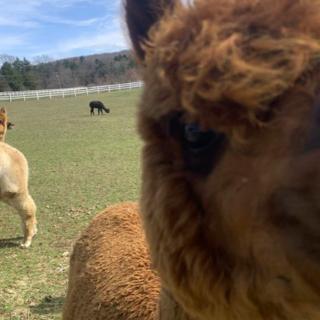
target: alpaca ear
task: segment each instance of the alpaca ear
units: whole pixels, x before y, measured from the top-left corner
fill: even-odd
[[[175,0],[126,0],[125,2],[126,20],[129,33],[133,47],[138,58],[143,62],[145,54],[142,43],[148,39],[148,32],[151,26],[155,24],[162,16],[167,8],[172,8]]]
[[[6,109],[3,107],[1,107],[0,112],[2,113],[6,113]]]

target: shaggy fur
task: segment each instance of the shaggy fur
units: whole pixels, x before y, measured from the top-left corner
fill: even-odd
[[[320,320],[320,217],[320,60],[320,0],[194,0],[189,6],[173,0],[126,0],[126,14],[130,37],[141,67],[145,85],[139,109],[139,131],[144,143],[141,213],[152,262],[160,277],[162,286],[158,316],[163,320]],[[109,274],[113,274],[115,269],[105,259],[105,269],[94,275],[100,286],[107,285]],[[79,299],[83,305],[97,298],[99,294],[95,294]],[[128,276],[128,269],[117,271],[117,280]],[[114,251],[120,256],[125,245],[122,241]],[[115,288],[111,296],[121,299],[120,289]],[[94,249],[84,261],[95,261]],[[113,243],[115,237],[111,236],[105,243]],[[136,295],[133,287],[130,295]],[[93,229],[89,237],[94,237]]]
[[[153,263],[159,274],[167,295],[165,305],[174,310],[176,301],[182,313],[174,319],[223,319],[258,320],[262,319],[315,320],[320,318],[320,251],[319,230],[320,202],[319,198],[320,124],[319,84],[320,32],[320,0],[196,0],[189,6],[171,3],[167,8],[157,9],[158,1],[127,0],[128,26],[140,25],[130,32],[137,55],[143,65],[144,91],[139,110],[139,131],[144,141],[143,162],[142,214]]]
[[[7,113],[4,107],[3,106],[0,110],[0,141],[4,142],[6,133],[7,131],[9,122],[8,121]]]
[[[6,203],[16,209],[21,218],[24,238],[21,247],[28,248],[31,244],[32,238],[37,232],[35,212],[36,212],[36,206],[28,190],[28,178],[29,172],[27,160],[22,153],[4,142],[6,132],[8,124],[7,114],[4,108],[0,108],[0,113],[0,192],[0,200]]]
[[[147,251],[144,237],[140,223],[137,204],[131,203],[126,203],[119,205],[113,206],[96,216],[89,226],[83,233],[75,245],[71,259],[68,292],[64,312],[63,320],[93,320],[97,319],[120,320],[154,320],[155,316],[160,285],[157,277],[151,269],[149,256]]]

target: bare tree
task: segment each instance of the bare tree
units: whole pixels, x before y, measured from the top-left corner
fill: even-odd
[[[54,59],[48,55],[44,54],[42,55],[40,55],[33,57],[32,62],[33,64],[37,64],[46,63],[53,61]]]
[[[16,57],[11,55],[5,54],[0,54],[0,65],[1,65],[6,62],[11,63],[13,63],[16,59]]]

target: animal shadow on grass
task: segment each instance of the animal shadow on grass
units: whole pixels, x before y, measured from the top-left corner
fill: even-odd
[[[24,238],[22,237],[13,237],[15,238],[0,239],[0,249],[16,247],[19,247],[22,239]]]
[[[35,314],[42,315],[52,314],[56,313],[60,313],[62,312],[62,308],[65,298],[63,297],[53,297],[49,295],[46,295],[38,305],[30,307],[30,311]]]

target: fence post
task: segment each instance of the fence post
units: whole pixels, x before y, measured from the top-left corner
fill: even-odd
[[[88,88],[86,86],[86,94],[88,97]]]
[[[9,99],[11,103],[12,101],[12,97],[10,92],[9,94]]]

